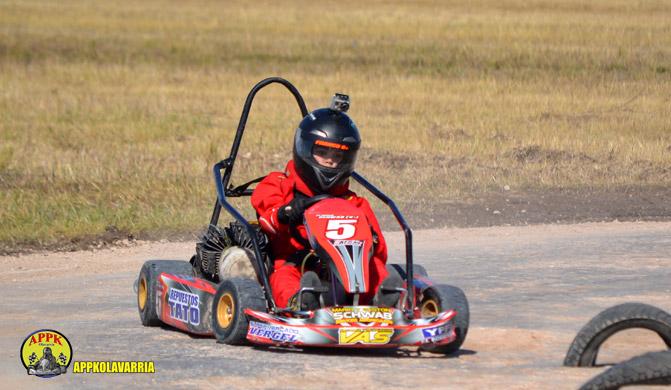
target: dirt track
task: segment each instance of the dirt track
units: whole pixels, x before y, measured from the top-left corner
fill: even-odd
[[[2,257],[3,316],[0,322],[0,347],[5,352],[0,359],[4,387],[49,386],[107,387],[134,384],[240,388],[379,388],[406,388],[413,385],[424,388],[576,388],[604,368],[572,369],[560,366],[567,348],[578,329],[601,309],[627,301],[641,301],[671,310],[671,223],[648,222],[431,230],[415,232],[416,261],[426,266],[433,279],[463,287],[471,303],[471,328],[462,352],[458,356],[444,357],[407,350],[391,353],[310,351],[300,352],[220,345],[207,338],[196,338],[168,329],[141,327],[137,314],[132,284],[143,261],[150,258],[188,259],[195,243],[142,243],[96,251],[33,254],[19,257]],[[154,360],[157,374],[76,375],[71,373],[47,380],[27,376],[19,361],[18,350],[27,333],[43,328],[55,328],[66,335],[74,347],[74,360]],[[625,331],[607,343],[598,362],[611,363],[646,351],[663,349],[663,343],[647,331]],[[401,234],[388,233],[392,261],[403,255]]]

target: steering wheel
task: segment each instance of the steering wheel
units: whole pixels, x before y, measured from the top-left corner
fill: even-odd
[[[321,194],[311,197],[307,198],[305,201],[305,209],[309,208],[310,207],[318,202],[328,198],[333,198],[333,196],[328,194]]]

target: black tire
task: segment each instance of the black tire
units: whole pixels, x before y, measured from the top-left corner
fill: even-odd
[[[622,330],[634,328],[642,328],[652,330],[660,336],[667,346],[671,348],[671,315],[660,309],[650,305],[639,303],[624,303],[605,310],[600,313],[591,320],[579,331],[568,350],[564,362],[564,366],[594,366],[596,361],[600,346],[612,335]]]
[[[245,307],[257,311],[266,311],[266,304],[264,295],[260,285],[254,280],[246,278],[236,278],[225,279],[218,288],[213,300],[212,315],[212,327],[216,338],[219,343],[237,345],[246,343],[246,336],[248,328],[248,320],[244,312]]]
[[[434,346],[425,346],[421,349],[434,353],[451,354],[457,352],[465,340],[468,331],[470,318],[469,305],[466,297],[463,291],[459,287],[441,284],[431,286],[424,290],[420,307],[423,316],[427,316],[432,312],[440,312],[453,309],[457,310],[457,315],[454,321],[455,326],[456,338],[453,342],[446,345]],[[428,307],[429,310],[424,310],[431,304],[435,307]]]
[[[157,314],[156,305],[156,288],[157,278],[160,273],[165,272],[173,274],[188,275],[193,275],[193,269],[190,263],[186,261],[176,260],[151,260],[145,262],[142,267],[137,280],[137,298],[138,310],[141,322],[145,326],[159,326],[161,322]]]
[[[652,352],[636,357],[612,367],[592,379],[583,385],[580,390],[602,390],[619,389],[621,386],[639,384],[646,385],[666,385],[671,384],[671,351],[663,351],[659,352]]]
[[[387,264],[387,268],[393,267],[399,274],[403,280],[407,280],[407,275],[405,271],[406,269],[405,264]],[[421,265],[417,264],[413,264],[413,272],[414,276],[419,276],[428,277],[428,274],[425,268]]]

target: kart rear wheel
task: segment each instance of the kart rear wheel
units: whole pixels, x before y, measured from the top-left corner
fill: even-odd
[[[454,320],[456,339],[452,342],[446,345],[434,346],[423,346],[422,349],[434,353],[451,354],[457,352],[465,340],[468,330],[470,317],[468,302],[464,293],[459,287],[441,284],[428,287],[423,293],[423,297],[420,305],[420,309],[422,317],[431,317],[436,315],[441,312],[453,309],[458,312]]]
[[[144,262],[137,280],[137,298],[138,310],[141,322],[145,326],[159,326],[161,322],[158,316],[156,306],[156,288],[158,275],[163,272],[190,276],[193,275],[193,268],[189,262],[177,260],[152,260]]]
[[[218,288],[213,300],[212,315],[212,327],[216,338],[219,343],[235,345],[244,344],[246,341],[246,336],[248,328],[248,320],[243,311],[247,308],[257,311],[265,311],[266,307],[264,295],[260,285],[254,280],[246,278],[234,277],[236,278],[225,279]]]

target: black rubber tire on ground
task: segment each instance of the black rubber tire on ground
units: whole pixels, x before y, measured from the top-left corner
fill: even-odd
[[[652,330],[660,336],[667,346],[671,348],[671,314],[653,306],[641,303],[624,303],[604,310],[587,323],[578,333],[569,348],[564,361],[564,366],[594,366],[601,345],[614,334],[625,329],[640,328]]]
[[[246,278],[233,277],[235,278],[225,279],[219,286],[213,300],[212,315],[212,326],[217,342],[226,344],[237,345],[246,343],[246,336],[248,328],[248,320],[244,312],[245,307],[257,311],[266,311],[266,306],[265,297],[260,285],[257,281]]]
[[[138,310],[141,322],[145,326],[157,326],[161,324],[156,311],[156,285],[158,275],[163,272],[182,275],[193,276],[193,269],[190,263],[186,261],[176,260],[149,260],[144,263],[140,271],[137,281],[137,296]]]
[[[406,268],[405,264],[388,264],[387,267],[392,267],[399,273],[403,280],[407,280]],[[420,276],[428,277],[428,274],[425,268],[421,265],[417,264],[413,264],[413,273],[415,277]]]
[[[431,301],[438,306],[433,311],[437,310],[439,312],[455,309],[457,312],[454,322],[456,335],[457,337],[453,342],[446,345],[436,346],[425,346],[421,348],[423,350],[435,353],[450,354],[457,352],[465,340],[468,332],[470,317],[468,301],[463,291],[459,288],[454,286],[441,284],[431,286],[424,290],[422,301],[419,307],[423,309]]]
[[[650,352],[613,366],[599,375],[593,378],[582,386],[580,390],[607,390],[620,388],[621,386],[638,384],[645,385],[666,385],[671,384],[671,351],[662,351],[660,352]]]

